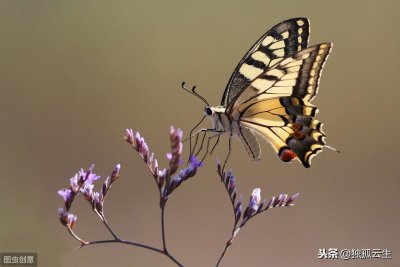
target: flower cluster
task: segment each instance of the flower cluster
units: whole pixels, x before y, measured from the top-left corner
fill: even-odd
[[[165,206],[166,202],[173,191],[181,185],[183,181],[185,181],[195,175],[198,167],[202,166],[202,165],[195,156],[190,156],[189,165],[183,169],[177,174],[176,173],[179,168],[179,166],[182,162],[181,158],[183,145],[182,142],[182,133],[181,129],[176,129],[171,126],[169,135],[171,144],[171,152],[167,153],[166,156],[169,161],[169,168],[159,169],[158,162],[153,153],[149,153],[149,148],[145,140],[138,132],[134,133],[132,129],[127,129],[125,139],[136,150],[147,165],[157,184],[160,192],[160,207]]]
[[[78,217],[70,212],[71,206],[73,201],[78,194],[83,195],[86,200],[90,203],[93,210],[98,213],[102,215],[103,209],[104,199],[113,182],[119,177],[120,168],[120,164],[117,164],[109,177],[105,181],[102,188],[101,192],[97,192],[93,191],[94,185],[94,181],[98,180],[101,177],[93,173],[94,165],[90,166],[86,172],[82,169],[70,179],[70,187],[58,190],[58,194],[64,199],[64,207],[59,209],[59,218],[62,224],[72,229],[73,226],[77,218]]]
[[[237,200],[237,191],[234,177],[230,171],[226,174],[222,168],[220,163],[218,160],[217,165],[217,172],[221,179],[224,184],[230,198],[234,213],[235,219],[234,229],[243,227],[249,219],[262,212],[272,208],[279,207],[285,207],[294,205],[294,201],[299,195],[299,193],[295,194],[290,197],[286,194],[281,194],[277,197],[273,196],[269,201],[265,200],[261,201],[261,188],[255,188],[250,196],[250,200],[244,212],[242,214],[242,195]],[[241,218],[241,225],[238,224]]]
[[[73,237],[80,242],[81,247],[89,245],[108,243],[120,243],[144,248],[162,254],[167,257],[178,266],[183,266],[167,249],[164,218],[166,204],[170,196],[182,183],[195,175],[198,168],[203,165],[195,156],[191,155],[187,165],[179,170],[182,160],[182,153],[183,147],[181,130],[171,127],[169,133],[169,137],[171,145],[170,153],[165,154],[169,162],[168,168],[160,168],[154,154],[150,152],[149,148],[144,138],[137,132],[135,132],[131,129],[127,129],[124,138],[138,153],[148,167],[156,183],[159,192],[161,215],[161,229],[162,247],[158,248],[149,245],[123,239],[118,237],[106,220],[103,210],[105,198],[113,183],[119,178],[121,166],[117,164],[111,173],[105,180],[99,192],[94,191],[94,182],[101,178],[93,172],[94,165],[90,166],[86,171],[82,169],[73,177],[69,180],[69,187],[58,190],[58,194],[64,199],[64,206],[59,209],[59,219]],[[281,194],[277,197],[273,196],[269,201],[265,200],[262,201],[260,188],[256,188],[252,191],[249,202],[244,208],[242,201],[242,195],[238,196],[238,192],[232,171],[226,172],[218,160],[217,171],[228,194],[234,213],[234,225],[231,234],[219,259],[216,266],[220,264],[222,259],[240,230],[250,219],[264,211],[275,207],[294,206],[294,201],[300,194],[296,194],[290,197],[286,194]],[[92,209],[100,218],[113,238],[108,240],[102,240],[86,241],[78,236],[72,229],[78,217],[70,212],[73,201],[78,194],[82,195],[90,205]]]

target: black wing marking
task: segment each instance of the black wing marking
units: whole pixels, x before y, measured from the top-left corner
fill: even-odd
[[[309,21],[305,18],[294,18],[282,22],[273,27],[260,38],[250,49],[241,60],[235,69],[225,89],[221,103],[221,105],[227,107],[240,92],[249,86],[252,80],[267,69],[283,59],[307,47],[309,36]]]

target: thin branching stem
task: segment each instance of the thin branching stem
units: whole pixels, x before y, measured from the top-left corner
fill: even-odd
[[[225,255],[225,254],[227,251],[229,247],[232,243],[230,243],[230,239],[226,244],[226,245],[221,255],[220,256],[220,257],[216,265],[216,267],[218,267],[222,260]]]
[[[111,243],[119,243],[140,247],[146,249],[162,254],[166,256],[170,259],[178,266],[183,267],[183,265],[173,256],[169,253],[161,249],[156,248],[151,246],[135,242],[128,241],[126,240],[116,239],[113,239],[109,240],[101,240],[93,241],[81,244],[80,248],[90,245],[100,244]]]
[[[163,233],[163,249],[156,248],[151,246],[140,243],[124,240],[119,238],[114,232],[108,224],[103,215],[101,217],[104,224],[112,235],[113,235],[114,239],[107,240],[85,241],[77,236],[68,226],[68,229],[71,235],[81,243],[80,248],[90,245],[109,243],[120,243],[139,247],[153,251],[162,254],[166,256],[171,260],[178,266],[183,267],[184,265],[179,262],[176,258],[167,251],[165,243],[164,230]],[[163,223],[162,221],[162,225],[164,225]]]
[[[135,246],[151,250],[152,251],[164,254],[164,251],[160,249],[147,245],[135,242],[119,239],[112,239],[108,240],[103,240],[91,241],[85,244],[83,244],[82,243],[81,248],[89,245],[101,244],[108,243],[120,243]]]
[[[161,227],[162,239],[163,247],[164,251],[168,253],[166,245],[165,230],[165,223],[164,218],[165,204],[161,209]]]
[[[86,245],[90,242],[88,242],[86,241],[81,238],[77,235],[75,233],[68,224],[66,227],[67,227],[68,231],[71,235],[73,237],[81,243],[81,244]]]
[[[103,223],[107,229],[114,238],[114,239],[119,240],[121,239],[115,234],[115,233],[109,225],[104,215],[105,214],[99,214],[100,217]]]

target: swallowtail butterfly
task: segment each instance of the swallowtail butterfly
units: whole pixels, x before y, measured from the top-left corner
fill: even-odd
[[[318,110],[311,102],[317,93],[322,69],[332,47],[332,43],[323,43],[308,47],[308,42],[310,30],[308,18],[294,18],[279,23],[268,31],[251,47],[238,64],[229,80],[222,97],[221,105],[213,107],[195,91],[195,87],[190,91],[182,85],[184,89],[200,98],[206,105],[205,110],[206,114],[197,126],[202,122],[205,117],[209,117],[214,125],[211,129],[201,129],[194,136],[204,132],[203,141],[207,132],[214,132],[213,136],[209,137],[207,145],[207,154],[210,140],[215,137],[219,138],[222,133],[229,133],[229,154],[231,150],[231,137],[235,136],[240,139],[251,159],[256,160],[260,159],[261,151],[257,136],[265,138],[270,143],[280,159],[286,163],[297,158],[306,168],[310,167],[311,160],[324,146],[328,147],[324,141],[325,135],[322,130],[322,124],[314,118]]]

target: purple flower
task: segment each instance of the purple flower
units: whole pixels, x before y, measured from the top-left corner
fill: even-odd
[[[242,196],[240,195],[239,199],[234,207],[235,213],[235,225],[237,224],[242,214]]]
[[[236,189],[235,178],[233,175],[231,170],[229,170],[225,183],[227,184],[225,185],[227,189],[229,194],[232,195],[232,194],[235,190]]]
[[[60,221],[65,227],[68,223],[68,220],[67,219],[68,213],[65,208],[59,208],[58,211]]]
[[[93,200],[92,205],[93,209],[99,212],[100,213],[102,213],[103,209],[103,195],[98,192],[95,192],[93,195]]]
[[[300,193],[296,193],[287,200],[285,205],[288,206],[292,206],[294,205],[293,202],[295,200],[299,197]]]
[[[142,139],[139,132],[136,132],[135,135],[135,144],[137,145],[141,144]]]
[[[73,214],[68,214],[67,218],[68,226],[69,224],[70,228],[74,228],[73,227],[77,219],[77,216]]]
[[[153,168],[152,170],[154,174],[157,174],[158,172],[158,163],[157,159],[154,159],[154,163]]]
[[[75,176],[71,178],[70,179],[70,185],[71,187],[74,191],[75,193],[79,188],[79,175],[77,174],[75,174]]]
[[[170,132],[171,140],[179,141],[182,140],[183,134],[182,130],[178,128],[179,129],[175,129],[172,125],[170,128]]]
[[[180,171],[179,175],[182,180],[186,180],[191,177],[192,177],[196,174],[197,168],[202,166],[202,164],[195,156],[191,155],[189,161],[190,165]]]
[[[180,129],[175,129],[175,128],[171,126],[170,131],[171,152],[167,154],[167,158],[169,159],[170,167],[169,166],[170,172],[172,176],[178,169],[181,162],[182,146],[183,148],[182,141],[182,130]]]
[[[80,190],[80,191],[85,198],[86,199],[91,202],[93,197],[93,190],[94,186],[93,184],[89,184],[85,183]]]
[[[88,173],[87,175],[87,179],[85,181],[86,184],[93,184],[93,182],[101,178],[100,177],[100,176],[97,175],[93,173]]]
[[[193,168],[197,168],[203,166],[202,162],[198,160],[195,156],[191,155],[189,160],[191,165]]]
[[[74,194],[71,189],[68,189],[64,188],[60,190],[58,190],[58,194],[62,197],[63,197],[65,203],[70,203],[72,200],[74,196]]]
[[[119,177],[119,173],[121,168],[121,165],[119,164],[117,164],[114,169],[111,175],[111,182],[113,182]]]
[[[72,228],[74,224],[77,219],[77,216],[73,214],[67,213],[69,212],[65,209],[67,208],[59,208],[58,211],[60,221],[64,226],[68,226],[71,228]]]
[[[250,201],[249,206],[250,207],[255,211],[258,209],[258,204],[260,203],[261,199],[261,189],[259,188],[254,188],[252,192]]]
[[[133,144],[134,134],[132,129],[126,129],[126,133],[125,140],[131,144]]]
[[[235,178],[230,171],[228,175],[229,181],[229,186],[230,190],[231,188],[235,188]]]

